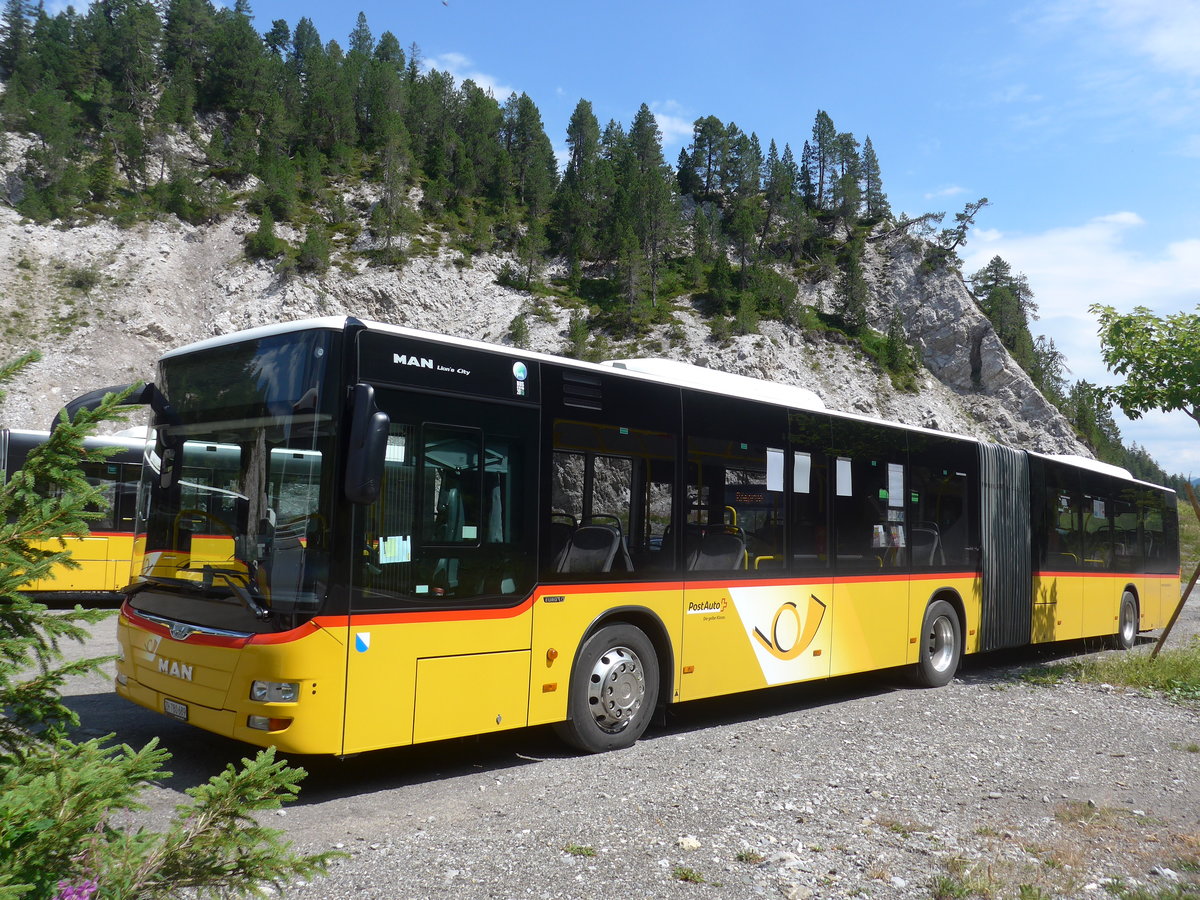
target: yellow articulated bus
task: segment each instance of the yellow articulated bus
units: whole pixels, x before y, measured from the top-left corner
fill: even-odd
[[[102,500],[98,509],[99,517],[91,521],[88,535],[70,538],[67,545],[78,568],[56,566],[48,577],[31,582],[25,590],[50,600],[56,596],[92,595],[102,596],[110,602],[130,583],[134,538],[134,513],[145,440],[115,436],[87,438],[85,442],[87,448],[114,447],[117,451],[104,462],[83,462],[82,467],[89,483],[101,490]],[[22,468],[29,452],[44,443],[48,436],[48,432],[4,429],[0,433],[0,485],[5,484],[14,472]],[[39,548],[54,551],[61,549],[55,540]]]
[[[153,405],[154,450],[144,472],[137,526],[143,563],[120,610],[116,691],[138,704],[222,735],[295,753],[340,755],[550,723],[575,747],[594,752],[630,746],[670,704],[857,672],[905,666],[923,686],[951,680],[964,653],[1104,635],[1124,647],[1165,620],[1179,598],[1176,495],[1094,461],[1058,458],[827,410],[809,391],[659,360],[591,364],[341,317],[284,324],[205,341],[166,354],[142,400]]]

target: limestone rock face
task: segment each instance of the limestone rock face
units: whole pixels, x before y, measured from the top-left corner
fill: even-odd
[[[241,213],[204,228],[162,221],[123,230],[105,221],[65,229],[25,223],[6,207],[0,213],[0,360],[11,359],[24,350],[39,349],[44,358],[7,387],[8,395],[0,406],[0,426],[46,429],[65,401],[94,388],[153,378],[154,360],[169,348],[249,327],[316,316],[343,314],[506,344],[513,319],[529,311],[530,296],[497,284],[502,257],[478,257],[466,264],[453,252],[413,257],[402,270],[336,262],[324,276],[280,276],[270,265],[245,259],[242,239],[257,223]],[[615,347],[613,357],[658,355],[758,378],[800,385],[815,391],[832,408],[980,437],[1034,450],[1088,455],[1064,420],[1009,357],[957,273],[923,274],[918,250],[907,238],[869,242],[864,266],[871,289],[871,324],[884,331],[895,310],[926,365],[918,394],[896,391],[888,378],[854,348],[774,322],[763,322],[759,334],[742,336],[723,346],[713,343],[706,320],[684,304],[676,322],[627,351]],[[547,304],[543,315],[527,315],[530,349],[557,354],[565,348],[569,311]],[[801,285],[800,302],[828,307],[835,293],[831,283]],[[281,227],[281,236],[299,240]]]

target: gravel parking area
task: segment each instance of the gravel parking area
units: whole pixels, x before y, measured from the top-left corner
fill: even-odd
[[[349,758],[295,760],[310,770],[299,801],[270,817],[304,850],[342,849],[347,855],[324,880],[293,886],[286,896],[302,898],[545,898],[1106,897],[1115,886],[1143,887],[1151,897],[1200,897],[1200,710],[1104,685],[1034,685],[1015,679],[1017,671],[1092,649],[1074,645],[969,659],[952,684],[937,690],[911,689],[893,672],[685,705],[630,750],[596,756],[574,755],[545,728]],[[157,734],[174,755],[171,780],[150,792],[151,816],[166,816],[187,788],[247,754],[249,749],[128,705],[97,678],[79,683],[70,694],[89,734],[113,732],[135,746]],[[1200,599],[1192,600],[1167,646],[1179,646],[1200,633]],[[104,625],[84,653],[110,653],[112,626]]]

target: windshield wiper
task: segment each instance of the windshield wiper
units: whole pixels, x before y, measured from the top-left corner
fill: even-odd
[[[257,619],[265,621],[271,617],[272,611],[258,602],[255,595],[261,596],[256,587],[247,575],[237,570],[220,568],[206,564],[201,567],[202,579],[202,585],[205,590],[211,590],[213,586],[213,579],[218,577],[224,580],[231,590],[243,604]]]

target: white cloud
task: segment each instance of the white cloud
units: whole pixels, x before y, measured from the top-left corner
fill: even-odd
[[[1070,380],[1085,379],[1097,384],[1114,381],[1101,360],[1096,320],[1089,310],[1092,303],[1103,303],[1125,311],[1143,305],[1160,314],[1194,309],[1200,301],[1200,237],[1172,242],[1151,253],[1136,252],[1126,244],[1132,233],[1147,223],[1133,211],[1118,211],[1078,225],[1056,228],[1041,233],[1008,235],[995,230],[974,230],[964,253],[964,273],[968,275],[983,267],[992,256],[1000,255],[1017,272],[1026,275],[1034,291],[1041,318],[1031,324],[1031,331],[1051,337],[1068,362]],[[1200,434],[1195,423],[1185,416],[1152,415],[1133,423],[1121,423],[1125,439],[1140,443],[1169,471],[1200,471]]]
[[[685,110],[676,100],[656,101],[649,105],[662,136],[662,142],[665,149],[682,145],[692,137],[695,117],[687,115]]]
[[[1149,3],[1144,0],[1096,0],[1095,7],[1103,23],[1113,34],[1118,35],[1134,49],[1150,59],[1162,70],[1188,76],[1200,76],[1200,53],[1196,52],[1200,44],[1200,6],[1192,2],[1165,2]]]
[[[1182,412],[1162,413],[1149,413],[1135,421],[1130,421],[1117,411],[1115,419],[1126,443],[1136,443],[1146,448],[1153,458],[1169,473],[1195,477],[1200,475],[1200,431],[1195,421]]]
[[[1200,104],[1200,52],[1200,5],[1192,0],[1051,0],[1026,9],[1029,30],[1039,38],[1052,38],[1067,41],[1060,52],[1079,87],[1087,93],[1087,104],[1069,105],[1054,111],[1055,120],[1065,117],[1090,119],[1121,113],[1142,120],[1147,117],[1161,124],[1174,125],[1192,121]],[[1127,130],[1137,127],[1126,123]]]
[[[424,70],[436,69],[450,74],[460,86],[464,80],[470,79],[482,89],[489,92],[501,105],[513,93],[520,93],[516,89],[499,81],[495,77],[476,69],[471,59],[461,53],[449,52],[422,60]]]
[[[953,197],[966,193],[966,188],[956,185],[950,185],[924,194],[924,199],[935,199]]]

